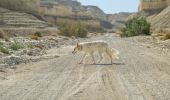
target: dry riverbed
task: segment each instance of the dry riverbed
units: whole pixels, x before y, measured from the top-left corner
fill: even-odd
[[[81,53],[76,55],[71,54],[73,47],[77,40],[68,40],[73,42],[66,45],[63,44],[59,47],[52,48],[47,50],[45,56],[49,57],[56,56],[52,59],[47,59],[36,62],[32,62],[25,64],[16,65],[17,69],[10,69],[0,72],[0,96],[1,100],[12,100],[10,99],[19,100],[169,100],[170,98],[170,53],[168,48],[157,45],[158,42],[153,42],[151,38],[149,37],[142,36],[130,38],[121,38],[112,34],[107,34],[103,36],[97,36],[89,38],[83,39],[78,39],[81,41],[106,40],[109,44],[109,45],[119,50],[120,52],[120,60],[114,60],[113,65],[108,65],[109,61],[107,56],[100,64],[96,65],[92,65],[91,58],[87,58],[85,62],[87,64],[78,64],[81,57]],[[96,60],[98,57],[96,55]]]

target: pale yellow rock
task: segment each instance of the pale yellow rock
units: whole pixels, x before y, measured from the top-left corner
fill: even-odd
[[[19,10],[32,13],[36,13],[39,12],[40,2],[40,0],[0,0],[0,6],[8,9]]]
[[[170,5],[170,0],[140,0],[139,9],[139,11],[145,10],[149,10],[160,9],[165,8]]]

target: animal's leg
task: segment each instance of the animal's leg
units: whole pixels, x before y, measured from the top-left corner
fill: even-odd
[[[107,50],[106,51],[107,55],[110,57],[111,63],[112,65],[112,57],[111,53]]]
[[[93,53],[94,52],[90,53],[91,56],[93,60],[93,64],[95,64],[95,61]]]
[[[86,58],[87,53],[85,53],[82,58],[79,64],[82,64],[84,60],[85,56]]]
[[[103,57],[102,52],[99,51],[99,54],[100,58],[98,62],[99,64],[103,59]]]

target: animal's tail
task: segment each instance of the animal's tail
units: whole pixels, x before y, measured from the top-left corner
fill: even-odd
[[[120,55],[119,51],[113,48],[109,48],[109,50],[113,58],[119,59],[119,53]]]

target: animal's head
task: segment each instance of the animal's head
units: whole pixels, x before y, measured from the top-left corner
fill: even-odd
[[[74,54],[82,50],[82,47],[78,42],[72,53]]]

